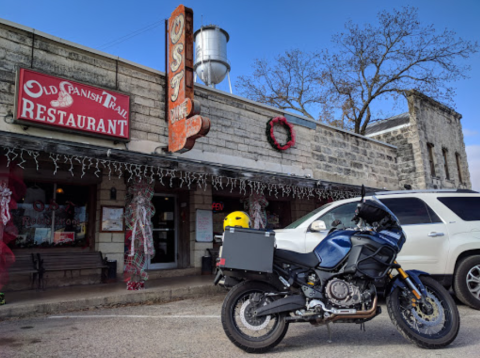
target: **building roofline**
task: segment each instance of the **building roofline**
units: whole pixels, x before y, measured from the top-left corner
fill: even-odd
[[[437,108],[454,116],[460,120],[462,117],[462,115],[451,108],[439,102],[417,90],[412,89],[407,91],[406,92],[407,97],[411,96],[415,96],[418,97],[424,101]]]
[[[11,27],[43,37],[47,39],[61,43],[71,47],[75,48],[130,65],[165,77],[165,72],[160,71],[107,53],[63,39],[23,25],[4,19],[0,18],[0,24],[1,24]],[[329,125],[295,113],[289,112],[242,97],[222,91],[197,83],[194,83],[196,87],[203,89],[229,97],[273,111],[277,112],[280,114],[287,114],[315,124],[318,126],[344,133],[394,149],[397,149],[397,146],[380,141],[355,133],[336,127]]]

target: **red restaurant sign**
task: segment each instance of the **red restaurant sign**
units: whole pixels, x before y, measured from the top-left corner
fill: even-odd
[[[168,55],[167,71],[168,75],[167,92],[169,138],[168,151],[181,153],[190,150],[194,145],[196,139],[206,135],[210,128],[210,119],[200,116],[200,103],[194,100],[193,65],[193,11],[180,4],[170,16],[167,41]]]
[[[28,69],[20,68],[18,73],[17,84],[16,109],[16,122],[27,125],[46,127],[78,134],[98,136],[119,141],[128,141],[130,132],[129,117],[129,96],[113,91],[87,85],[33,71]]]

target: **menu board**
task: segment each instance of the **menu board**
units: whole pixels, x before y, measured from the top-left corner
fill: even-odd
[[[213,242],[213,229],[212,210],[196,210],[196,242]]]

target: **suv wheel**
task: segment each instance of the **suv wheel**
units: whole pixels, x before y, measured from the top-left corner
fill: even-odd
[[[480,310],[480,256],[476,255],[477,256],[470,256],[462,260],[459,264],[455,273],[453,285],[455,293],[458,299],[465,304],[475,309]]]

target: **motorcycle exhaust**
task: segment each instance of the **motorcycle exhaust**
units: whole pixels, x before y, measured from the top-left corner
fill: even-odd
[[[378,300],[376,295],[375,297],[371,309],[363,311],[358,311],[354,314],[333,315],[328,318],[328,322],[334,322],[338,320],[351,319],[366,319],[373,318],[377,313],[377,302]]]

